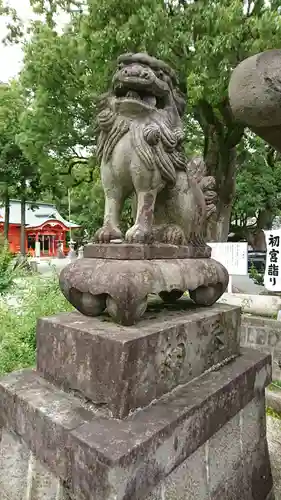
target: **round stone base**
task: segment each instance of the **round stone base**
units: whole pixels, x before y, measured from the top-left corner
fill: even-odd
[[[76,309],[87,316],[98,316],[106,310],[113,320],[124,325],[131,325],[138,321],[146,310],[148,295],[153,294],[159,294],[163,301],[170,304],[174,303],[183,295],[185,291],[189,291],[191,299],[200,306],[210,306],[215,303],[226,290],[228,283],[228,272],[220,263],[212,259],[190,259],[120,260],[84,258],[71,263],[62,270],[60,277],[60,284],[63,294]]]

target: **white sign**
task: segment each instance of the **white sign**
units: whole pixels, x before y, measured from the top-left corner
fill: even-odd
[[[221,263],[227,270],[229,274],[233,276],[238,275],[248,275],[248,242],[227,242],[219,243],[207,243],[212,249],[212,253],[211,257]]]
[[[276,292],[281,291],[281,230],[264,231],[265,235],[267,251],[266,258],[266,266],[264,278],[264,285],[267,290]]]

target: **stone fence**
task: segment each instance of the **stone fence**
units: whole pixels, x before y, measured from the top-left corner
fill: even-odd
[[[281,321],[244,314],[242,317],[241,334],[241,345],[247,347],[251,347],[259,350],[265,353],[271,353],[273,360],[273,380],[281,380]]]

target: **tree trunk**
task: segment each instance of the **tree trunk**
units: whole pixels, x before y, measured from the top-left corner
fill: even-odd
[[[195,110],[195,114],[203,130],[205,139],[204,152],[204,158],[207,169],[207,175],[213,176],[216,181],[217,203],[217,213],[209,222],[207,229],[207,241],[227,241],[229,232],[232,208],[235,192],[235,187],[237,160],[236,146],[240,141],[243,135],[244,127],[234,121],[228,99],[224,99],[219,105],[215,112],[211,105],[206,100],[201,100],[198,104]]]
[[[265,236],[263,230],[257,230],[257,231],[249,235],[248,242],[252,247],[254,251],[266,251],[266,245]]]
[[[8,241],[9,229],[10,211],[10,201],[8,188],[7,186],[5,193],[5,197],[4,201],[5,205],[5,213],[4,218],[5,216],[4,225],[4,237],[5,241]]]
[[[227,242],[230,229],[231,212],[232,210],[232,205],[221,205],[220,211],[218,206],[218,211],[216,216],[210,221],[207,227],[207,238],[206,238],[208,242]]]
[[[26,248],[25,244],[26,234],[25,228],[26,222],[26,205],[25,194],[21,199],[21,225],[20,244],[20,251],[22,256],[25,256],[26,252]]]
[[[260,251],[266,251],[266,245],[265,236],[263,230],[267,230],[271,229],[274,217],[270,208],[270,206],[267,208],[260,211],[257,220],[257,225],[256,229],[249,234],[248,242],[253,248],[253,250]]]
[[[209,223],[207,229],[207,240],[210,242],[223,242],[227,241],[229,233],[231,218],[232,206],[235,193],[236,155],[236,147],[227,148],[228,146],[215,138],[215,145],[212,146],[212,151],[207,154],[205,158],[208,174],[214,176],[216,180],[217,204],[217,212],[213,219]]]

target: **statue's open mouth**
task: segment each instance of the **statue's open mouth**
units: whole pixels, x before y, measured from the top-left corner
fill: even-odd
[[[151,108],[162,109],[165,107],[166,101],[165,96],[158,95],[154,95],[154,93],[151,89],[137,88],[132,89],[127,85],[125,85],[120,83],[115,86],[114,92],[116,97],[121,100],[126,101],[137,101],[142,104]]]

